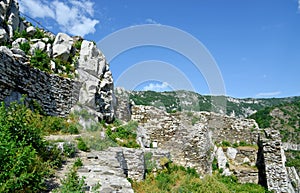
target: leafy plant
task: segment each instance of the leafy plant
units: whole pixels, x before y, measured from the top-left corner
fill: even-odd
[[[63,146],[63,151],[64,155],[70,158],[71,158],[75,157],[76,151],[75,146],[74,144],[69,142],[70,143],[64,143]]]
[[[79,178],[78,174],[77,173],[77,166],[74,164],[72,168],[71,168],[69,173],[66,175],[65,179],[63,179],[61,180],[62,186],[54,192],[67,193],[71,193],[69,192],[76,193],[84,193],[84,187],[85,183],[84,178]]]
[[[25,54],[28,54],[30,49],[30,45],[29,42],[27,42],[19,44],[19,48],[24,51]]]
[[[49,73],[50,71],[51,73],[50,58],[47,53],[39,49],[37,49],[34,51],[34,55],[33,55],[30,60],[30,64],[34,67],[35,67],[41,70]]]
[[[79,40],[74,43],[74,47],[78,50],[82,49],[81,48],[82,42],[84,40]]]
[[[82,151],[89,151],[89,149],[85,142],[84,142],[82,138],[77,139],[78,143],[77,144],[77,148]]]
[[[146,173],[148,174],[152,172],[154,168],[157,168],[155,161],[153,160],[152,159],[153,154],[150,152],[148,152],[144,154],[145,163]]]
[[[128,124],[124,125],[118,127],[113,130],[111,128],[107,128],[106,133],[108,137],[121,146],[131,148],[136,148],[140,147],[138,143],[136,141],[137,133],[136,135],[136,130],[138,125],[137,122],[130,121]]]
[[[9,106],[5,107],[4,103],[1,103],[0,108],[0,172],[0,192],[39,192],[45,187],[44,179],[49,176],[52,168],[61,164],[61,158],[59,152],[56,148],[50,146],[50,144],[43,140],[42,133],[42,129],[33,124],[33,121],[39,117],[33,112],[23,105],[24,100],[21,100],[21,104],[17,103],[13,103]]]

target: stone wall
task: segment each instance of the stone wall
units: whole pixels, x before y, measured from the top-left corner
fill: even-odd
[[[294,192],[289,183],[290,183],[285,165],[285,157],[283,149],[280,135],[279,131],[272,129],[266,129],[260,134],[259,139],[258,163],[259,173],[259,183],[264,186],[268,188],[268,190],[278,193],[289,192]]]
[[[210,113],[207,117],[208,121],[208,127],[211,129],[213,133],[212,137],[215,142],[219,143],[223,141],[227,141],[231,143],[232,144],[241,142],[245,142],[248,144],[256,145],[257,144],[258,132],[258,126],[255,120],[249,119],[243,119],[235,118],[218,114],[214,113]]]
[[[22,94],[26,94],[29,99],[35,99],[43,108],[46,113],[50,115],[56,115],[63,116],[68,115],[72,107],[77,101],[79,97],[79,89],[81,85],[80,83],[75,81],[52,74],[48,74],[37,69],[31,67],[18,60],[10,50],[5,47],[0,47],[0,101],[5,101],[9,102],[15,99],[18,99]]]

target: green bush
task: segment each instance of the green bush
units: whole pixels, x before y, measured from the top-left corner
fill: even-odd
[[[79,158],[77,158],[74,163],[75,168],[76,167],[80,167],[83,166],[82,160]]]
[[[60,188],[53,192],[66,193],[71,193],[69,192],[76,193],[84,193],[84,187],[85,183],[84,178],[79,178],[78,174],[77,173],[77,166],[74,164],[72,168],[71,168],[69,173],[66,175],[65,179],[61,180],[62,185],[61,186]]]
[[[30,60],[30,64],[34,67],[35,67],[45,72],[51,72],[50,62],[50,58],[47,53],[39,49],[36,49],[34,52],[34,53]]]
[[[30,48],[30,44],[27,42],[19,44],[20,49],[24,51],[26,55],[27,53],[28,55]]]
[[[78,143],[77,144],[77,148],[82,151],[89,151],[89,149],[85,142],[84,142],[82,138],[77,139]]]
[[[99,138],[100,134],[99,132],[94,132],[94,134],[89,134],[89,136],[85,137],[83,137],[84,142],[86,143],[89,148],[94,150],[101,151],[106,149],[110,147],[116,147],[117,145],[116,143],[109,138],[108,137],[103,139]],[[94,135],[95,133],[95,137]]]
[[[82,42],[84,40],[79,40],[74,43],[74,47],[78,50],[82,49],[81,48]]]
[[[137,137],[136,130],[138,125],[137,122],[131,121],[127,123],[128,124],[117,127],[113,132],[111,129],[112,128],[107,128],[106,132],[107,136],[119,145],[124,147],[133,148],[138,148],[140,147],[138,143],[137,145],[136,138]]]
[[[151,152],[147,152],[146,154],[145,152],[144,158],[145,162],[145,166],[146,172],[147,174],[151,173],[154,168],[157,168],[155,161],[152,160],[152,156],[153,156]]]
[[[34,113],[23,105],[16,103],[12,103],[9,107],[5,107],[3,102],[0,107],[0,172],[0,192],[40,192],[45,186],[44,179],[50,175],[51,167],[58,166],[61,164],[61,158],[57,149],[53,148],[43,139],[41,129],[32,124],[32,120],[36,119],[37,117]],[[23,104],[23,101],[19,102]]]
[[[19,38],[24,38],[28,39],[28,37],[29,37],[27,32],[26,31],[26,30],[19,31],[18,29],[15,31],[14,32],[13,41]]]
[[[70,143],[64,143],[63,146],[63,152],[65,156],[71,158],[75,157],[76,151],[75,145],[74,144],[69,142]]]
[[[231,145],[231,143],[227,141],[223,140],[225,141],[222,141],[221,145],[223,146],[221,147],[230,147]]]
[[[34,39],[41,39],[45,37],[45,34],[44,33],[40,28],[36,27],[36,31],[33,36]]]

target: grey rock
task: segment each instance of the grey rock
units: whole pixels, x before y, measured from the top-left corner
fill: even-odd
[[[8,38],[8,35],[5,29],[0,26],[0,43],[3,42],[7,42]]]
[[[37,42],[29,46],[32,47],[30,49],[30,53],[33,55],[35,51],[36,50],[40,50],[44,51],[46,47],[46,44],[44,42],[40,41]]]
[[[32,26],[30,26],[26,28],[26,31],[29,36],[33,36],[36,32],[36,28]]]
[[[4,46],[0,46],[0,54],[1,52],[6,54],[8,57],[12,58],[13,57],[13,53],[12,52],[8,47]]]
[[[219,147],[217,150],[216,155],[218,166],[218,168],[221,168],[225,170],[227,161],[227,159],[223,151],[222,147]]]
[[[58,33],[53,44],[53,57],[55,58],[59,58],[63,60],[63,61],[67,61],[70,56],[72,48],[73,40],[73,39],[66,34],[62,33]]]
[[[20,46],[20,44],[26,43],[29,41],[27,39],[23,38],[20,38],[16,39],[16,40],[12,42],[12,47],[15,48],[19,48]]]
[[[237,153],[238,153],[237,149],[230,147],[228,147],[226,153],[228,158],[234,160],[235,158]]]

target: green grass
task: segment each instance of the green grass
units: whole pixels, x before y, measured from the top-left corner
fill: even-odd
[[[152,173],[147,175],[145,181],[139,182],[132,181],[133,190],[138,193],[161,193],[178,192],[187,193],[191,192],[204,193],[229,193],[233,192],[256,193],[260,193],[267,192],[262,186],[255,184],[241,184],[237,182],[237,178],[233,176],[227,177],[222,176],[218,174],[210,175],[205,176],[202,180],[193,168],[186,168],[173,164],[169,164],[169,166],[162,170],[157,172],[156,176]]]
[[[137,144],[136,140],[137,134],[136,135],[136,130],[138,126],[138,123],[133,121],[131,121],[126,124],[127,125],[122,125],[118,127],[113,130],[109,127],[107,128],[106,133],[109,138],[116,143],[121,146],[131,148],[137,148],[141,147]]]

